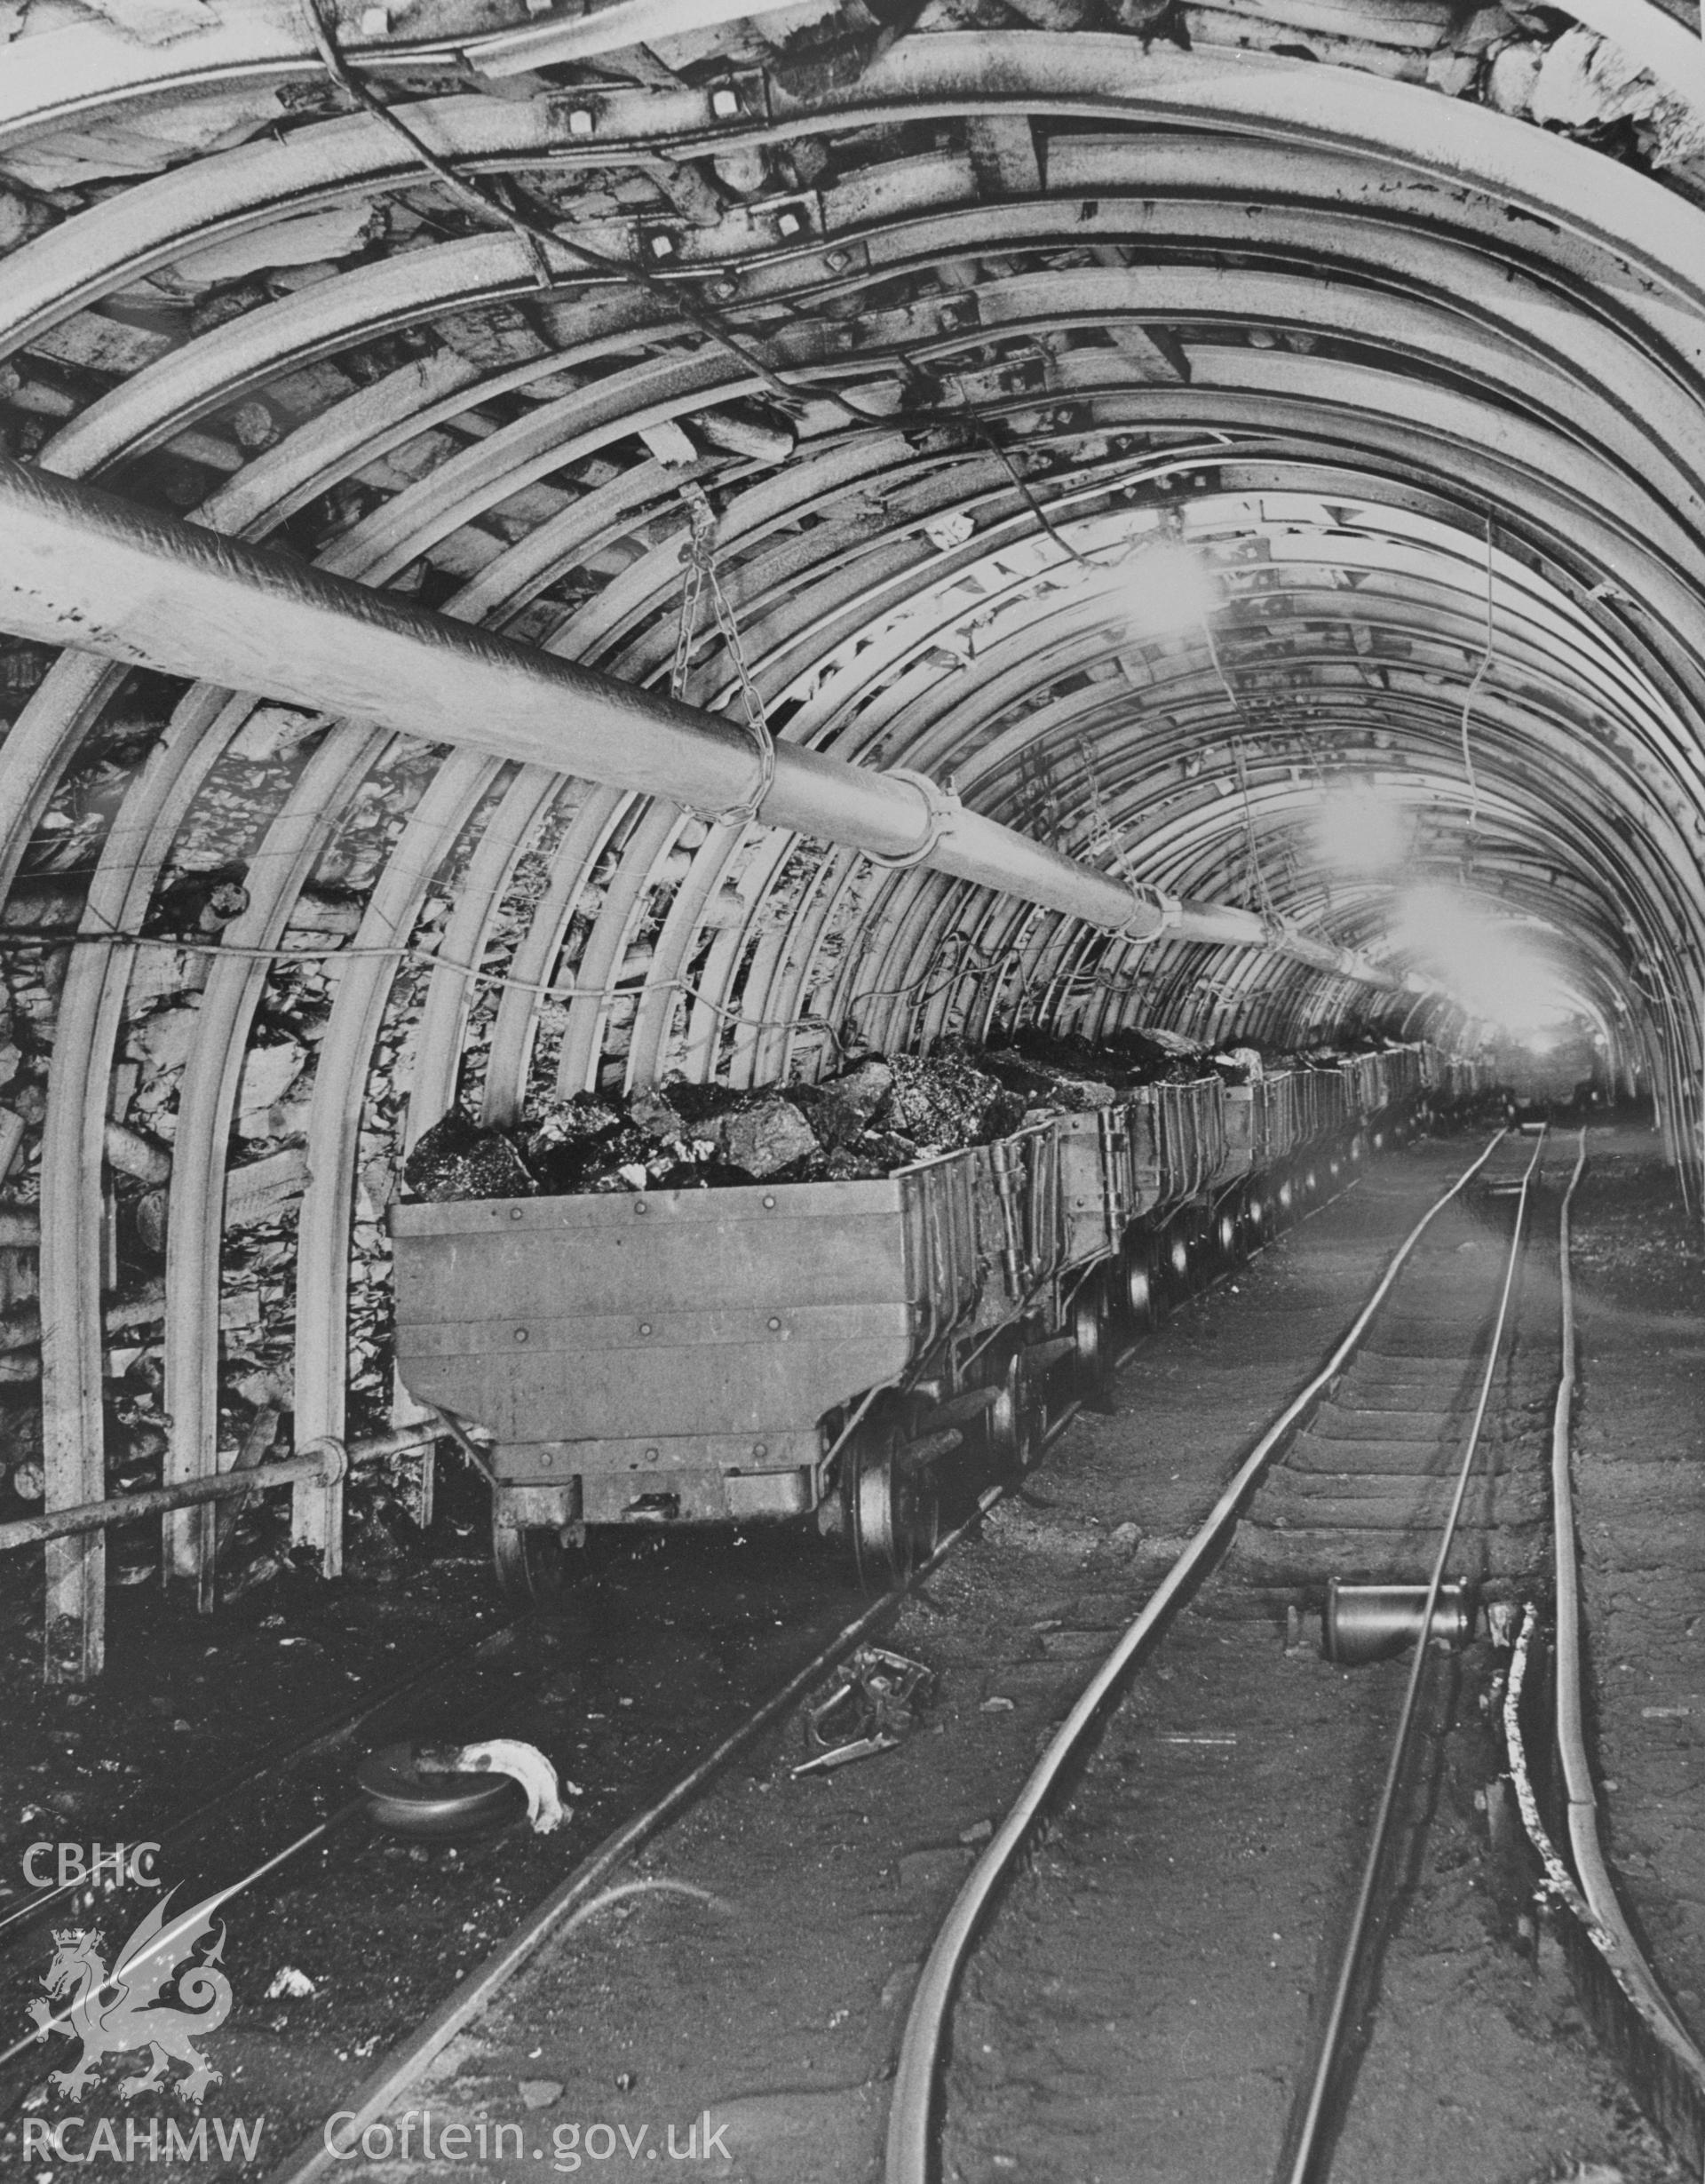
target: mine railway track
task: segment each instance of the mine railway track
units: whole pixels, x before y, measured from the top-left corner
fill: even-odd
[[[1320,1605],[1322,1649],[1341,1665],[1388,1658],[1378,1692],[1360,1711],[1377,1723],[1385,1755],[1376,1796],[1364,1755],[1360,1783],[1336,1788],[1373,1808],[1350,1867],[1341,1859],[1312,1981],[1313,2005],[1291,2027],[1285,2111],[1265,2167],[1279,2184],[1322,2184],[1357,2088],[1379,2066],[1368,2049],[1383,1955],[1397,1926],[1464,1682],[1453,1654],[1471,1630],[1477,1600],[1498,1614],[1501,1641],[1513,1636],[1517,1602],[1542,1590],[1554,1547],[1545,1506],[1553,1473],[1566,1509],[1557,1538],[1567,1547],[1566,1398],[1573,1349],[1567,1275],[1567,1205],[1585,1151],[1564,1174],[1559,1252],[1564,1324],[1536,1332],[1523,1281],[1549,1249],[1529,1219],[1549,1146],[1500,1134],[1432,1206],[1398,1249],[1366,1306],[1322,1369],[1262,1434],[1195,1536],[1083,1688],[962,1887],[924,1966],[903,2036],[889,2119],[884,2184],[935,2184],[948,2145],[967,2159],[977,2147],[978,2071],[950,2054],[956,1997],[1017,1862],[1035,1850],[1039,1824],[1084,1799],[1086,1832],[1118,1824],[1118,1799],[1084,1779],[1140,1668],[1155,1658],[1182,1608],[1211,1576],[1243,1600],[1231,1615],[1289,1605],[1294,1640],[1302,1601]],[[1593,1896],[1578,1912],[1618,1989],[1609,2037],[1677,2145],[1698,2157],[1705,2069],[1616,1908],[1594,1844],[1576,1863]],[[1118,1764],[1164,1767],[1164,1747],[1210,1747],[1219,1766],[1203,1790],[1218,1806],[1259,1807],[1265,1791],[1234,1771],[1238,1744],[1250,1744],[1257,1775],[1274,1768],[1258,1692],[1246,1689],[1185,1733],[1148,1739],[1132,1731]],[[1562,1736],[1572,1824],[1592,1802],[1574,1694],[1574,1748]],[[1156,2045],[1156,2101],[1195,2100],[1178,2054]],[[1522,1782],[1523,1807],[1557,1892],[1574,1885],[1538,1824],[1532,1790]],[[994,1984],[1016,2020],[1029,2016],[1038,1971],[1027,1954],[1026,1980]],[[1264,1930],[1321,1919],[1308,1904],[1275,1900],[1261,1906]],[[1132,1931],[1126,1962],[1147,1987],[1154,1934]],[[1043,1879],[1032,1909],[1040,1926],[1064,1916]],[[1101,1864],[1142,1850],[1140,1832],[1097,1853]],[[1390,1656],[1405,1648],[1409,1668],[1397,1704]],[[1508,1219],[1507,1250],[1485,1250],[1486,1230]],[[1217,2082],[1232,2058],[1196,2050]],[[987,2028],[1001,2024],[1001,2001],[979,1997]],[[1117,1902],[1095,1896],[1098,1915],[1117,1917]],[[1050,1960],[1071,1961],[1069,1932]],[[1340,1753],[1369,1743],[1360,1728]],[[1271,1646],[1271,1674],[1289,1672]]]
[[[483,1632],[354,1711],[330,1717],[262,1764],[231,1779],[158,1831],[162,1854],[191,1851],[234,1869],[220,1887],[221,1902],[277,1885],[305,1854],[315,1850],[373,1874],[376,1844],[364,1797],[337,1797],[328,1767],[343,1767],[361,1747],[405,1735],[440,1743],[491,1733],[504,1705],[480,1684],[480,1672],[518,1654],[541,1672],[547,1664],[528,1652],[528,1639],[553,1633],[551,1618],[523,1617]],[[968,1505],[925,1564],[870,1600],[805,1662],[744,1710],[730,1728],[676,1761],[672,1775],[591,1846],[528,1911],[344,2101],[361,2129],[403,2093],[450,2038],[480,2014],[524,1963],[601,1895],[625,1862],[683,1813],[834,1667],[892,1619],[909,1592],[950,1553],[1005,1489],[993,1489]],[[50,1916],[92,1907],[98,1897],[84,1882],[38,1890],[0,1919],[0,1980],[14,1985],[27,1963],[33,1974],[36,1940]],[[0,2047],[0,2070],[12,2077],[27,2056],[30,2060],[0,2099],[0,2113],[12,2112],[39,2073],[34,2035]],[[274,2172],[275,2184],[305,2184],[330,2161],[317,2124]],[[1081,1402],[1069,1397],[1052,1410],[1033,1459],[1038,1462],[1075,1418]],[[499,1719],[499,1730],[527,1727]]]
[[[157,1853],[175,1858],[224,1824],[253,1832],[257,1808],[289,1785],[305,1767],[353,1743],[362,1731],[379,1735],[387,1722],[406,1721],[428,1693],[441,1715],[444,1680],[500,1655],[514,1644],[518,1623],[512,1617],[440,1654],[355,1708],[329,1715],[264,1759],[226,1778],[194,1805],[166,1819],[147,1839]],[[0,1980],[15,1967],[20,1952],[51,1916],[75,1909],[86,1910],[117,1889],[108,1876],[94,1886],[83,1878],[42,1887],[0,1911]]]
[[[1164,1271],[1120,1340],[1111,1323],[1097,1322],[1100,1346],[1086,1377],[1070,1339],[1053,1346],[1066,1354],[1045,1404],[1037,1399],[1020,1469],[979,1496],[964,1496],[940,1546],[895,1584],[883,1558],[857,1574],[878,1596],[719,1736],[690,1756],[673,1778],[616,1823],[347,2098],[361,2124],[385,2112],[456,2033],[478,2016],[527,1959],[591,1902],[631,1856],[683,1812],[835,1665],[892,1620],[908,1592],[937,1567],[994,1503],[1025,1480],[1076,1418],[1090,1378],[1099,1386],[1131,1352],[1130,1339],[1236,1271],[1228,1235],[1225,1250]],[[400,1680],[359,1708],[329,1716],[261,1763],[243,1770],[152,1831],[162,1857],[179,1861],[188,1853],[222,1870],[221,1901],[279,1886],[311,1851],[372,1870],[373,1841],[364,1798],[339,1794],[339,1769],[364,1745],[414,1735],[440,1743],[493,1733],[493,1723],[521,1735],[489,1679],[512,1655],[546,1670],[528,1651],[529,1635],[553,1628],[551,1616],[523,1616],[487,1630]],[[37,1940],[50,1917],[93,1908],[121,1891],[78,1881],[41,1889],[0,1913],[0,1985],[38,1974]],[[1,2047],[0,2113],[11,2113],[28,2091],[39,2053],[32,2036]],[[275,2172],[270,2184],[306,2184],[328,2162],[322,2135],[313,2132]],[[1309,1211],[1320,1212],[1357,1179],[1354,1167],[1335,1189],[1321,1155],[1323,1189]],[[1262,1239],[1238,1236],[1243,1252],[1261,1250]]]
[[[394,2106],[456,2035],[477,2020],[530,1958],[607,1895],[623,1868],[643,1846],[655,1839],[835,1666],[892,1618],[910,1590],[940,1563],[1001,1494],[1023,1482],[1027,1471],[968,1504],[933,1555],[904,1582],[882,1593],[723,1733],[691,1754],[669,1782],[618,1819],[400,2041],[369,2075],[343,2094],[338,2108],[355,2133]],[[419,1715],[417,1732],[440,1740],[492,1726],[443,1696],[442,1679],[505,1652],[530,1627],[526,1620],[492,1631],[353,1714],[329,1720],[269,1763],[227,1784],[182,1818],[163,1839],[186,1844],[225,1825],[252,1854],[232,1892],[274,1880],[291,1857],[343,1836],[358,1858],[364,1831],[344,1826],[361,1816],[359,1799],[335,1805],[322,1795],[321,1817],[292,1833],[278,1796],[291,1777],[351,1747],[360,1732],[391,1735]],[[309,2184],[331,2164],[321,2125],[316,2124],[268,2177],[268,2184]],[[1031,1454],[1031,1467],[1072,1424],[1082,1398],[1062,1391]],[[14,1937],[31,1928],[51,1908],[46,1894],[13,1910],[10,1922]],[[1193,1292],[1182,1284],[1155,1303],[1151,1320]],[[272,1799],[273,1839],[262,1840],[255,1817]],[[1236,1271],[1229,1259],[1202,1277],[1209,1288]],[[1176,1570],[1161,1591],[1173,1598],[1190,1579]],[[16,2061],[17,2045],[0,2062]]]

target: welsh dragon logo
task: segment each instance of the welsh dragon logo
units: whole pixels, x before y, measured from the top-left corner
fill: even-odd
[[[165,2082],[196,2108],[218,2076],[191,2042],[221,2026],[233,2006],[232,1989],[219,1965],[225,1940],[225,1926],[202,1962],[191,1962],[199,1945],[212,1931],[218,1896],[210,1897],[166,1926],[169,1890],[123,1945],[109,1974],[105,1966],[100,1933],[73,1929],[53,1932],[56,1951],[44,1982],[49,1997],[69,1997],[56,2012],[51,2000],[35,1999],[29,2006],[41,2041],[56,2029],[75,2032],[83,2041],[83,2054],[74,2070],[52,2072],[49,2083],[78,2101],[96,2065],[106,2056],[152,2050],[151,2069],[119,2081],[118,2092],[127,2101],[159,2084],[173,2061],[190,2066],[188,2077]],[[161,1998],[176,1979],[177,2000]]]

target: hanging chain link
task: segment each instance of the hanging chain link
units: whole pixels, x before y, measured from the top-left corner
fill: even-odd
[[[745,719],[758,759],[758,778],[751,798],[718,815],[718,824],[749,823],[756,820],[773,785],[776,760],[775,747],[761,695],[748,668],[734,611],[722,585],[717,565],[716,515],[702,487],[689,480],[679,488],[690,521],[689,540],[682,551],[684,572],[676,645],[670,679],[670,695],[683,701],[691,655],[698,633],[702,601],[708,590],[713,619],[735,671]]]

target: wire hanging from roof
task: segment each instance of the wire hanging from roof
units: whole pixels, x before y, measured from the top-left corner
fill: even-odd
[[[774,739],[768,725],[764,702],[748,667],[735,617],[720,580],[716,556],[716,515],[702,487],[687,480],[679,490],[689,518],[689,537],[681,555],[685,565],[676,645],[670,676],[670,695],[683,700],[691,654],[696,637],[702,598],[709,592],[713,618],[735,671],[744,714],[758,758],[758,779],[749,800],[718,815],[718,824],[745,824],[756,820],[773,785],[776,764]]]
[[[1495,663],[1495,639],[1494,612],[1493,518],[1488,507],[1485,518],[1486,576],[1486,608],[1485,642],[1482,655],[1464,696],[1461,723],[1461,750],[1469,798],[1468,831],[1471,837],[1478,831],[1479,794],[1471,742],[1471,723],[1473,706],[1481,685]]]

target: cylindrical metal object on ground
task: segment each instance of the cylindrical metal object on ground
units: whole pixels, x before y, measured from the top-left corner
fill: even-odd
[[[524,1804],[519,1783],[510,1775],[492,1772],[458,1773],[422,1767],[417,1747],[400,1742],[365,1755],[355,1775],[370,1819],[389,1832],[424,1838],[456,1837],[495,1826],[516,1817]]]
[[[1408,1648],[1420,1635],[1429,1592],[1428,1585],[1348,1584],[1334,1578],[1329,1584],[1323,1622],[1322,1644],[1326,1657],[1340,1666],[1360,1665],[1393,1656]],[[1476,1610],[1467,1580],[1457,1579],[1441,1585],[1434,1608],[1430,1635],[1453,1648],[1464,1645],[1472,1633]]]

